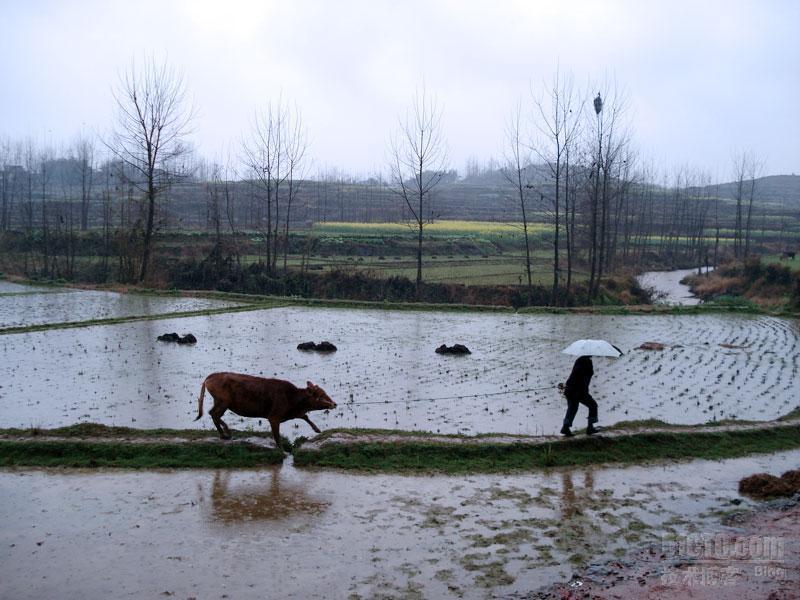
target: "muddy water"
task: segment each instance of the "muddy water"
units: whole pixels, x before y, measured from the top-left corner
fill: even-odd
[[[0,470],[0,532],[0,578],[5,598],[165,597],[232,598],[461,597],[478,598],[533,590],[548,583],[569,580],[573,569],[624,554],[630,547],[717,528],[721,512],[735,509],[737,482],[742,474],[760,471],[779,473],[798,464],[799,451],[761,457],[625,468],[597,467],[520,475],[450,477],[379,476],[297,470],[290,465],[254,471],[167,471],[157,472]]]
[[[690,292],[689,286],[681,283],[682,279],[688,275],[697,273],[698,269],[686,269],[682,270],[645,272],[637,278],[642,288],[653,289],[655,293],[655,302],[663,304],[692,305],[700,304],[701,300]],[[709,272],[712,268],[704,267],[701,272]]]
[[[557,433],[566,405],[554,386],[568,376],[573,359],[559,351],[572,341],[583,337],[608,339],[626,351],[620,359],[596,358],[592,392],[600,404],[601,424],[653,417],[677,423],[699,423],[722,418],[772,419],[797,407],[800,381],[800,328],[797,321],[768,317],[724,315],[655,316],[467,314],[288,308],[261,311],[0,336],[0,425],[53,427],[83,420],[138,427],[193,427],[201,381],[210,372],[228,370],[285,378],[303,386],[308,379],[322,385],[341,407],[314,419],[320,427],[382,427],[452,433],[502,432],[532,434]],[[156,336],[169,331],[192,332],[200,339],[194,347],[157,343]],[[340,350],[327,356],[295,350],[299,341],[332,340]],[[438,344],[465,343],[474,353],[461,357],[435,355]],[[292,423],[284,431],[290,436],[312,434],[306,423]],[[668,344],[662,352],[635,350],[645,340]],[[264,427],[263,423],[231,416],[228,423],[240,427]],[[586,413],[581,408],[576,424],[581,425]],[[199,424],[211,428],[209,416]]]
[[[0,289],[0,293],[8,294],[0,296],[0,328],[97,319],[141,315],[151,315],[232,306],[237,303],[209,299],[189,298],[171,298],[109,292],[58,289],[42,290],[1,281],[3,285]],[[13,285],[14,289],[5,289]]]

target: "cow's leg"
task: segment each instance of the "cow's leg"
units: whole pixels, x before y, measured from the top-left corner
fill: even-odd
[[[300,417],[301,418],[309,424],[316,433],[321,433],[320,429],[311,421],[307,414],[305,414]]]
[[[280,440],[280,419],[274,419],[270,418],[269,420],[274,440],[275,440],[276,448],[282,451],[281,441]]]
[[[220,417],[225,413],[226,409],[225,407],[215,403],[209,413],[212,418],[222,440],[223,439],[231,439],[230,431],[226,423]]]

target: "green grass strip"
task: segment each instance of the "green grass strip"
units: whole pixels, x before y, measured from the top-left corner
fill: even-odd
[[[265,303],[237,306],[205,309],[148,315],[137,315],[80,321],[38,324],[34,325],[8,327],[0,329],[0,335],[5,335],[36,332],[60,329],[69,329],[95,326],[112,325],[143,321],[150,321],[172,319],[252,311],[269,309],[287,305],[286,303],[271,302]]]
[[[296,296],[279,296],[205,290],[190,290],[139,288],[127,288],[124,293],[139,295],[176,298],[200,298],[231,301],[251,304],[247,306],[167,313],[161,315],[124,317],[89,321],[48,324],[0,329],[0,334],[121,323],[135,321],[198,316],[290,306],[296,306],[356,309],[374,309],[400,311],[429,311],[479,313],[484,312],[518,312],[522,314],[594,314],[619,316],[648,314],[661,315],[693,315],[731,313],[793,317],[798,318],[800,314],[785,305],[768,309],[757,306],[743,299],[739,301],[712,301],[694,305],[638,305],[600,304],[571,307],[533,306],[517,309],[507,306],[406,302],[366,301],[339,299],[304,298]],[[42,282],[23,281],[19,283],[34,285],[48,285]],[[117,291],[98,287],[96,291]],[[59,290],[49,293],[63,293]]]
[[[111,426],[94,423],[79,423],[73,425],[51,429],[29,428],[14,428],[0,429],[0,466],[73,467],[162,468],[246,468],[280,463],[285,455],[270,448],[234,441],[246,437],[271,438],[271,433],[231,430],[234,442],[218,442],[216,430],[137,429]],[[286,451],[291,451],[291,443],[284,438],[283,445]]]
[[[541,306],[522,307],[516,310],[509,306],[460,304],[452,303],[397,302],[336,299],[306,298],[295,296],[250,295],[241,293],[192,291],[188,292],[166,291],[133,290],[128,293],[145,294],[173,297],[193,297],[244,302],[272,303],[276,306],[296,306],[330,308],[405,311],[420,311],[484,313],[557,314],[592,314],[617,316],[650,314],[657,315],[695,315],[729,313],[797,317],[797,313],[783,307],[767,309],[745,302],[740,304],[708,302],[696,305],[620,305],[616,304],[567,307]]]
[[[484,473],[533,470],[558,466],[579,466],[604,463],[627,464],[666,460],[701,459],[724,459],[800,448],[800,424],[768,428],[714,432],[652,432],[610,437],[582,437],[543,444],[507,443],[455,444],[428,442],[415,442],[331,444],[318,450],[294,449],[295,466],[313,466],[401,473],[438,473],[455,474],[480,472]]]
[[[164,428],[152,429],[138,429],[127,427],[111,426],[88,422],[83,422],[67,426],[49,429],[44,429],[36,427],[28,428],[0,428],[0,437],[50,438],[103,438],[120,440],[125,439],[176,438],[191,440],[213,438],[218,436],[216,429],[168,429]],[[264,431],[243,431],[230,429],[234,439],[245,437],[255,437],[272,438],[271,433]]]
[[[159,468],[240,468],[277,464],[283,460],[283,455],[273,450],[241,443],[221,444],[208,442],[188,443],[126,443],[118,441],[88,441],[72,440],[50,441],[4,441],[0,442],[0,466],[69,467],[108,467],[142,469]]]
[[[74,293],[74,291],[70,289],[66,289],[62,290],[47,290],[29,291],[7,292],[0,292],[0,298],[8,297],[23,296],[31,296],[48,295],[70,293]]]

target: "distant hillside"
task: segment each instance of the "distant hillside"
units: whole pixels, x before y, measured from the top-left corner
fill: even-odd
[[[291,226],[300,229],[315,223],[335,221],[371,222],[398,222],[408,217],[408,210],[404,202],[385,182],[373,178],[368,180],[306,180],[295,183],[296,195],[291,206]],[[231,181],[226,188],[198,181],[185,180],[170,187],[160,202],[161,226],[180,229],[208,229],[213,227],[213,201],[218,201],[222,228],[256,230],[263,227],[265,204],[263,189],[245,181]],[[478,171],[461,178],[452,170],[432,192],[425,217],[434,220],[519,221],[520,217],[517,193],[513,184],[499,168]],[[800,175],[774,175],[757,179],[753,214],[759,227],[768,221],[788,231],[800,231]],[[104,187],[105,175],[99,170],[95,175],[87,213],[89,226],[102,227],[105,217],[106,193],[112,198],[111,225],[118,223],[120,218],[136,219],[137,191],[117,183],[111,188]],[[40,201],[38,175],[34,173],[31,198],[25,195],[27,177],[23,167],[13,167],[3,174],[10,183],[0,205],[0,215],[5,211],[11,228],[23,229],[30,215],[43,214],[35,205]],[[546,165],[530,165],[524,179],[525,191],[530,203],[528,217],[535,222],[550,222],[554,193],[551,173]],[[62,163],[53,163],[51,172],[65,171],[60,180],[53,176],[47,192],[48,208],[55,216],[64,202],[77,202],[81,195],[80,179],[66,177],[71,173]],[[734,226],[736,182],[727,182],[702,189],[692,189],[689,194],[709,198],[719,196],[725,200],[719,208],[719,218],[724,229]],[[673,200],[674,193],[669,187],[633,185],[628,192],[634,204],[638,195],[655,194],[658,207]],[[575,200],[580,204],[585,197],[588,174],[579,168],[572,171],[572,182],[584,182]],[[280,207],[285,212],[287,186],[283,186]],[[745,201],[749,200],[749,184],[745,192]],[[655,219],[662,218],[663,211],[658,210]]]
[[[800,175],[774,175],[756,179],[756,200],[761,203],[776,203],[788,208],[795,208],[800,209]],[[719,190],[721,197],[735,199],[736,191],[736,181],[719,185]]]

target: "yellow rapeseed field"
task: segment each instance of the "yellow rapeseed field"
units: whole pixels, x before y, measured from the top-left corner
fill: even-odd
[[[473,236],[478,235],[522,235],[522,223],[510,223],[479,221],[439,220],[424,226],[424,233],[431,235]],[[378,235],[406,235],[412,230],[406,222],[380,223],[332,222],[314,224],[314,231],[321,234]],[[528,224],[529,232],[534,233],[551,229],[546,225],[538,224]]]

